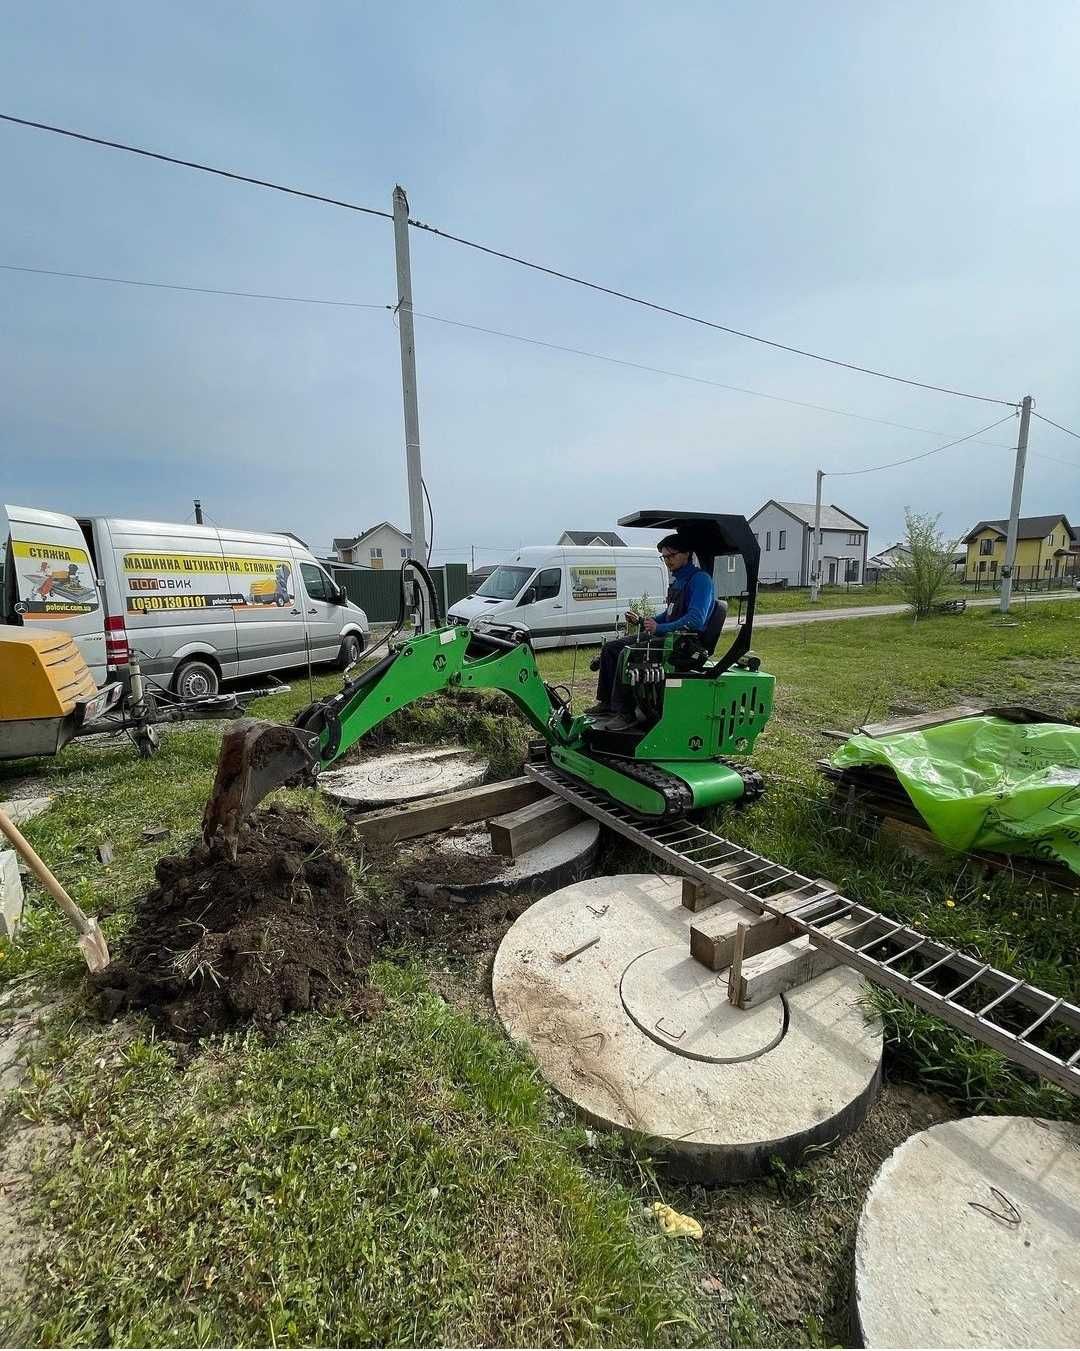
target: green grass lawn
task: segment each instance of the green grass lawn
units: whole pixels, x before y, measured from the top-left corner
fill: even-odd
[[[863,606],[906,604],[906,599],[898,583],[884,581],[876,585],[846,587],[841,585],[822,587],[817,605],[811,605],[809,588],[766,588],[758,591],[757,612],[763,614],[794,612],[810,609],[830,609]],[[973,594],[971,589],[957,585],[944,588],[941,599]]]
[[[36,894],[19,944],[0,948],[0,985],[38,976],[77,999],[50,1023],[50,1036],[6,1123],[68,1122],[80,1144],[39,1172],[34,1193],[50,1239],[25,1298],[0,1310],[0,1329],[9,1343],[56,1345],[371,1344],[652,1344],[829,1341],[843,1334],[816,1313],[779,1325],[766,1319],[766,1268],[743,1243],[723,1238],[730,1215],[766,1193],[741,1188],[713,1194],[680,1191],[636,1147],[588,1137],[476,1000],[441,997],[455,981],[454,959],[435,951],[394,954],[375,971],[388,1009],[370,1022],[305,1015],[270,1046],[253,1034],[221,1037],[192,1059],[136,1020],[104,1028],[81,1015],[77,997],[82,968],[69,932]],[[891,703],[934,708],[969,698],[1033,703],[1063,715],[1080,703],[1080,606],[1048,603],[1017,609],[1015,628],[997,628],[990,610],[914,623],[906,617],[761,631],[754,646],[777,679],[777,710],[753,758],[771,782],[763,800],[717,819],[725,833],[784,863],[831,878],[847,892],[1054,991],[1077,999],[1078,898],[973,875],[962,859],[935,866],[836,829],[813,763],[831,747],[819,731],[885,715]],[[0,784],[29,773],[58,799],[26,832],[85,909],[102,915],[109,942],[119,952],[133,899],[149,887],[156,858],[192,843],[212,776],[220,727],[194,724],[171,733],[155,760],[141,763],[127,743],[70,746],[58,759],[0,767]],[[964,1111],[1002,1110],[1064,1115],[1075,1109],[1062,1092],[1027,1082],[995,1054],[891,999],[882,999],[893,1072],[944,1094]],[[530,732],[495,700],[433,698],[395,717],[392,735],[433,740],[460,738],[486,751],[501,772],[517,765]],[[715,1217],[703,1251],[661,1241],[644,1212],[657,1194]],[[795,1216],[820,1178],[858,1207],[830,1159],[775,1184],[768,1203]],[[546,678],[572,684],[578,705],[593,695],[588,650],[541,654]],[[698,1279],[708,1269],[745,1284],[723,1308],[703,1302]],[[306,678],[252,711],[282,719],[309,700]],[[341,819],[314,791],[291,793],[337,832]],[[836,1272],[851,1259],[842,1234],[828,1250]],[[168,825],[168,840],[145,843],[144,827]],[[316,676],[316,694],[339,688],[339,675]],[[108,839],[114,862],[100,864],[95,846]],[[611,867],[642,865],[612,853]]]

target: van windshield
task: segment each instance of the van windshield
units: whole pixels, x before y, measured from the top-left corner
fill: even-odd
[[[533,568],[514,566],[500,566],[487,577],[475,594],[481,597],[493,598],[501,600],[513,599],[533,572]]]

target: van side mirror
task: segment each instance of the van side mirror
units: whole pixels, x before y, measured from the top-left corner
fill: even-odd
[[[519,603],[523,606],[527,606],[536,602],[537,598],[537,590],[535,586],[530,586],[523,595]]]
[[[348,604],[348,598],[344,588],[340,585],[336,583],[334,593],[333,602],[339,606]]]

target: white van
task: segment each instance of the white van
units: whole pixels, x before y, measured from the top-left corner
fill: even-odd
[[[188,699],[218,692],[221,681],[318,662],[352,663],[367,644],[370,628],[365,612],[351,602],[307,549],[292,537],[205,526],[96,517],[76,518],[44,510],[6,505],[9,526],[0,617],[7,623],[41,624],[73,634],[97,684],[125,672],[131,647],[137,651],[144,676]]]
[[[535,649],[597,643],[615,633],[625,610],[646,595],[654,614],[663,608],[669,582],[666,568],[655,549],[593,546],[528,546],[491,572],[476,592],[454,603],[446,615],[450,622],[466,623],[473,628],[489,623],[514,625],[529,631]]]

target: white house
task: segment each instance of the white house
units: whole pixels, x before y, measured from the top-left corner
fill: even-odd
[[[374,570],[400,569],[402,560],[411,556],[412,546],[411,535],[402,531],[388,521],[383,521],[354,537],[334,538],[333,551],[339,561],[368,567]]]
[[[760,580],[765,583],[784,580],[791,586],[809,586],[812,563],[812,539],[815,508],[814,503],[784,502],[771,499],[748,519],[761,548]],[[819,555],[822,584],[862,583],[865,576],[867,556],[868,527],[836,506],[822,504]]]
[[[588,546],[627,547],[624,540],[614,532],[596,531],[564,531],[557,541],[558,546]]]

